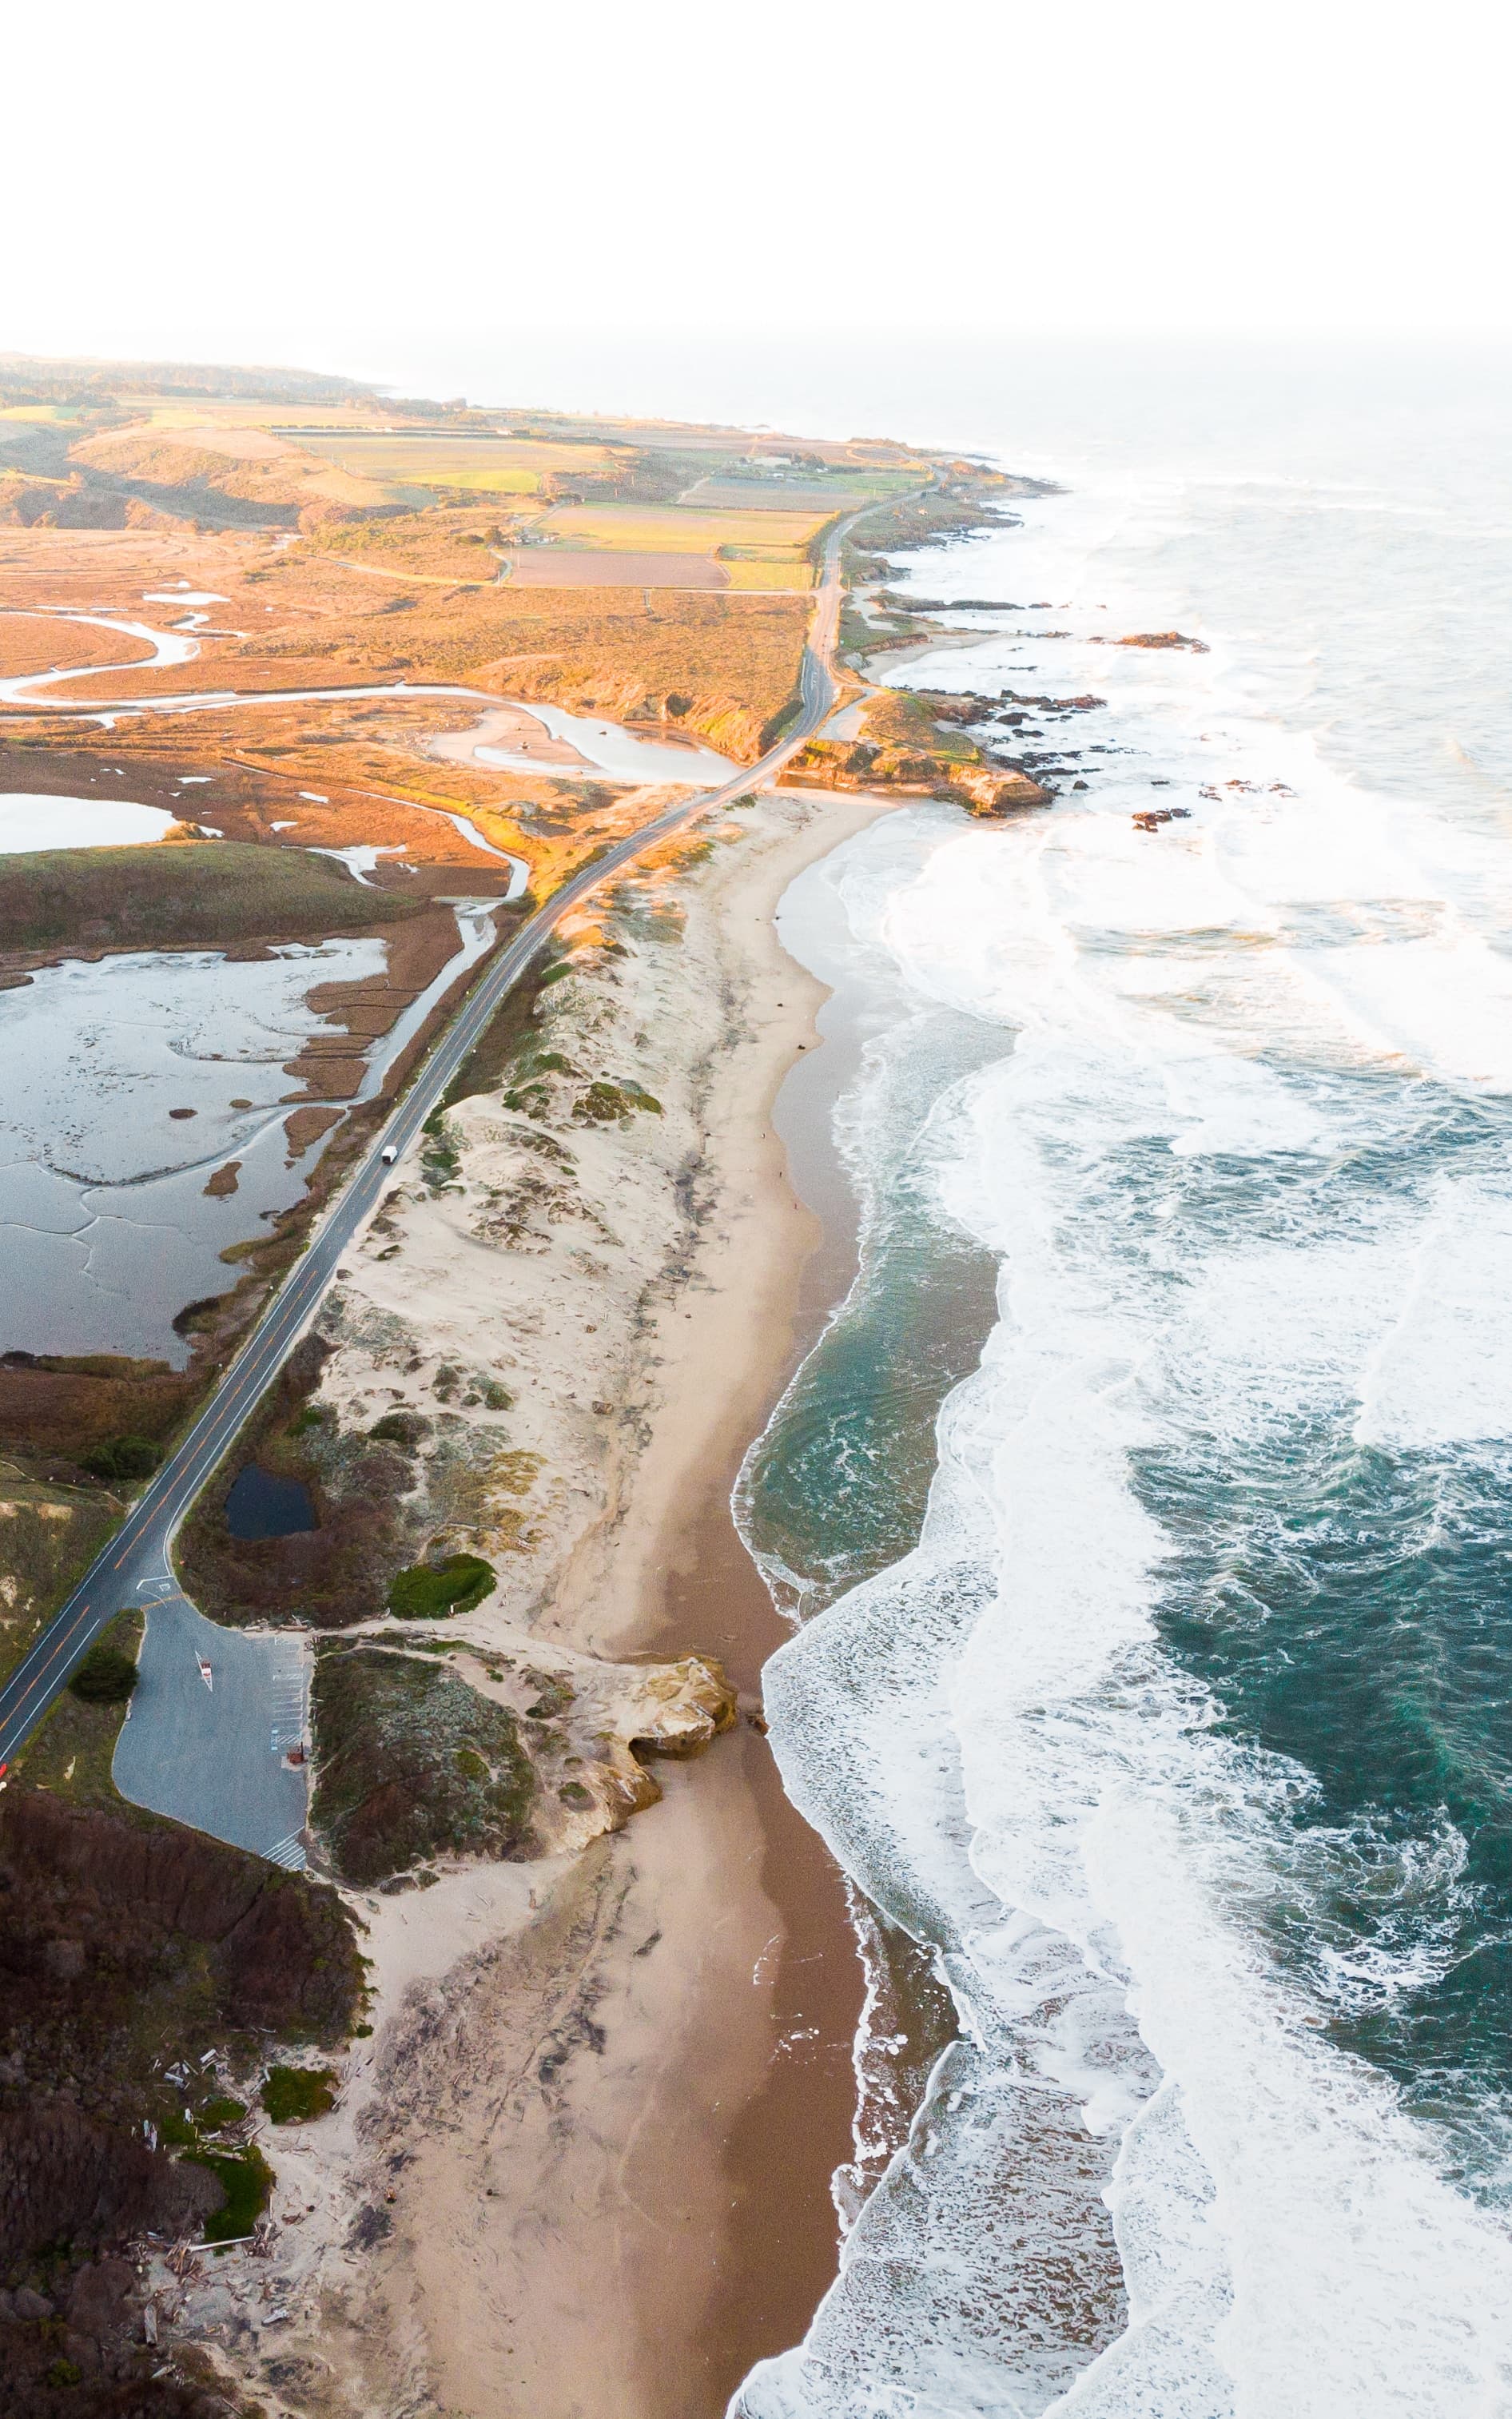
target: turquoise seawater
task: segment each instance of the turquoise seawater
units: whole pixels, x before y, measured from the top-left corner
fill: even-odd
[[[1183,388],[1147,359],[1119,382],[1084,355],[974,397],[978,446],[1061,487],[1018,507],[1018,522],[891,565],[892,586],[1019,604],[945,616],[956,643],[897,676],[984,698],[982,736],[1059,772],[1054,807],[995,829],[930,805],[887,817],[806,877],[803,917],[865,998],[866,1054],[836,1119],[863,1230],[856,1283],[748,1460],[741,1518],[796,1630],[765,1675],[773,1740],[789,1791],[828,1838],[863,1897],[931,1956],[955,2024],[905,2139],[895,2123],[807,2342],[746,2382],[746,2419],[923,2419],[1065,2411],[1078,2419],[1440,2419],[1512,2411],[1512,449],[1504,365],[1390,362],[1220,367]],[[859,2067],[886,2060],[886,1989]],[[1123,647],[1119,639],[1173,631],[1198,645]]]

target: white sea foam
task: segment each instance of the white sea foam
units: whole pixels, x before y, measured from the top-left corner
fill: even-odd
[[[1443,2419],[1512,2411],[1512,2230],[1445,2180],[1442,2145],[1405,2110],[1390,2079],[1322,2037],[1324,2008],[1409,1995],[1443,1968],[1466,1845],[1456,1831],[1380,1851],[1423,1921],[1288,1968],[1267,1945],[1267,1918],[1313,1887],[1312,1866],[1375,1852],[1284,1821],[1308,1777],[1221,1733],[1213,1703],[1163,1655],[1150,1614],[1176,1543],[1133,1485],[1138,1456],[1192,1446],[1226,1464],[1270,1434],[1328,1420],[1366,1447],[1442,1446],[1512,1433],[1512,1162],[1482,1147],[1466,1174],[1399,1148],[1419,1117],[1448,1121],[1512,1090],[1512,859],[1490,819],[1368,789],[1325,761],[1299,719],[1317,670],[1305,649],[1257,651],[1139,592],[1140,550],[1180,509],[1168,492],[1121,516],[1104,496],[1030,508],[1040,530],[918,566],[927,593],[1098,598],[1018,622],[1080,632],[1071,640],[1000,634],[907,669],[918,686],[1107,696],[1065,741],[1128,751],[1084,763],[1090,791],[1011,828],[966,829],[934,808],[862,835],[828,869],[858,943],[893,954],[904,1021],[920,996],[1002,1025],[1003,1056],[965,1082],[934,1130],[940,1206],[1003,1257],[1000,1326],[939,1419],[939,1470],[917,1550],[810,1622],[767,1670],[773,1741],[790,1791],[883,1909],[942,1945],[965,2034],[845,2246],[841,2273],[802,2347],[754,2371],[734,2406],[748,2419],[931,2419],[1061,2411],[1085,2419]],[[1207,657],[1085,644],[1174,621],[1213,641]],[[1397,1179],[1344,1199],[1329,1175],[1357,1155],[1396,1150]],[[1141,834],[1131,811],[1179,801],[1190,819]],[[865,1153],[866,1118],[850,1115],[849,1149]]]

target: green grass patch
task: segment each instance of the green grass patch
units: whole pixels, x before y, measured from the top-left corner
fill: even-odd
[[[762,727],[759,737],[760,751],[764,754],[776,746],[803,712],[804,701],[801,691],[796,691],[771,716]]]
[[[327,2114],[334,2104],[335,2075],[332,2070],[301,2068],[275,2065],[270,2068],[260,2091],[261,2104],[271,2121],[278,2125],[309,2121]]]
[[[627,1121],[637,1112],[663,1115],[662,1104],[641,1086],[633,1082],[618,1084],[601,1078],[592,1083],[574,1103],[572,1117],[576,1122],[601,1124]]]
[[[246,2104],[232,2095],[221,2094],[213,2096],[203,2103],[198,2112],[198,2123],[204,2130],[213,2133],[223,2131],[242,2119],[247,2114]]]
[[[422,1147],[421,1161],[423,1179],[433,1194],[457,1179],[461,1164],[458,1140],[455,1131],[446,1123],[442,1110],[437,1110],[427,1117],[422,1130],[425,1139]]]
[[[340,864],[300,849],[241,842],[198,842],[17,854],[0,858],[0,948],[46,949],[59,945],[113,949],[214,945],[256,938],[319,938],[344,930],[363,929],[422,912],[427,901],[364,889]]]
[[[123,1808],[112,1778],[113,1754],[131,1692],[93,1697],[70,1683],[15,1762],[25,1780],[76,1804]],[[130,1607],[117,1615],[88,1652],[77,1679],[92,1667],[115,1672],[114,1687],[119,1687],[128,1670],[133,1686],[144,1626],[142,1611]]]
[[[231,2242],[250,2234],[268,2206],[275,2180],[274,2171],[255,2144],[242,2152],[227,2153],[202,2150],[190,2153],[192,2163],[207,2168],[218,2178],[226,2195],[225,2205],[206,2222],[203,2239],[212,2243]]]
[[[482,1602],[497,1586],[497,1572],[484,1558],[460,1551],[439,1564],[420,1564],[398,1573],[391,1583],[388,1598],[389,1610],[401,1618],[441,1618],[453,1611],[469,1611]]]

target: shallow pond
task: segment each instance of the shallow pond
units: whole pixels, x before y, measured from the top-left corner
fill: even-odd
[[[165,810],[113,796],[76,797],[37,793],[11,793],[0,794],[0,854],[160,842],[176,825],[176,818]]]
[[[684,745],[642,736],[617,723],[574,714],[534,699],[522,708],[554,737],[572,746],[599,773],[617,779],[644,783],[672,782],[718,785],[739,769],[734,763],[701,744]],[[480,743],[471,751],[478,762],[504,768],[572,777],[572,767],[543,763],[533,757]]]
[[[312,1497],[302,1482],[268,1471],[255,1463],[247,1463],[239,1473],[227,1496],[224,1513],[228,1533],[239,1540],[258,1540],[314,1531],[318,1525]]]

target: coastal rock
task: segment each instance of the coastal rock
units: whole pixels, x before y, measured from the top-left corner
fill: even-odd
[[[582,1846],[593,1837],[623,1828],[633,1814],[660,1800],[663,1791],[645,1763],[649,1757],[685,1760],[698,1755],[738,1719],[738,1700],[718,1660],[695,1654],[670,1664],[620,1671],[625,1684],[616,1690],[597,1692],[593,1718],[597,1726],[593,1755],[574,1764],[572,1779],[558,1792],[566,1837],[556,1843]]]
[[[1206,653],[1210,651],[1205,642],[1176,631],[1155,633],[1132,634],[1112,641],[1094,639],[1091,643],[1112,643],[1119,646],[1154,650],[1182,650],[1197,653]]]
[[[1056,793],[1023,772],[1004,773],[987,768],[965,768],[955,777],[949,794],[956,796],[975,818],[994,818],[1050,805]]]
[[[716,1737],[733,1727],[737,1719],[737,1697],[718,1660],[694,1654],[676,1662],[650,1670],[627,1704],[623,1718],[626,1740],[644,1754],[686,1759],[702,1751]]]

